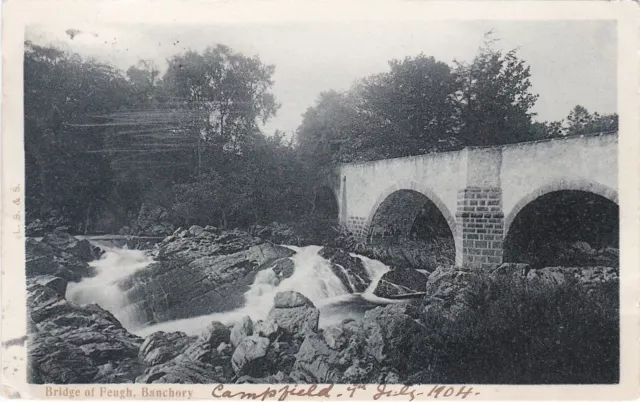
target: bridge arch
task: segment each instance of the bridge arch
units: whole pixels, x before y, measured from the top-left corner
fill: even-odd
[[[517,215],[528,205],[535,200],[542,196],[553,192],[562,191],[581,191],[598,195],[618,204],[618,196],[617,191],[609,187],[596,182],[584,179],[576,180],[558,180],[542,186],[526,195],[517,202],[505,218],[504,225],[504,235],[506,239],[513,222]]]
[[[395,184],[387,188],[381,192],[372,207],[366,222],[366,226],[371,232],[375,222],[376,214],[380,212],[381,206],[395,194],[402,192],[411,192],[416,193],[435,206],[444,219],[454,239],[457,231],[455,218],[446,205],[441,199],[433,190],[414,181],[400,181]]]
[[[584,180],[555,182],[544,186],[529,194],[520,201],[509,215],[504,234],[503,249],[504,260],[510,262],[537,262],[550,266],[577,263],[585,266],[603,262],[600,254],[610,247],[619,248],[619,210],[616,191],[600,184]]]

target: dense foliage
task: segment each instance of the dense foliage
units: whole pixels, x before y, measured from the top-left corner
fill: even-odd
[[[459,149],[465,146],[487,146],[545,139],[562,136],[617,130],[617,115],[590,114],[584,107],[578,105],[571,111],[566,120],[551,122],[535,122],[531,110],[539,96],[531,92],[531,70],[524,60],[518,58],[516,49],[505,53],[492,48],[489,39],[471,63],[456,62],[452,67],[423,54],[389,62],[390,71],[364,78],[345,93],[330,91],[322,93],[314,106],[307,109],[297,133],[300,152],[314,160],[318,165],[399,157]]]
[[[75,231],[117,231],[120,226],[129,225],[143,202],[166,207],[177,224],[213,224],[225,227],[294,219],[313,207],[303,178],[305,169],[291,145],[285,142],[281,133],[266,137],[257,126],[274,115],[278,107],[271,90],[274,67],[265,65],[256,57],[248,58],[223,46],[209,48],[201,54],[191,51],[171,58],[166,73],[162,76],[151,62],[141,62],[122,73],[111,67],[56,49],[26,43],[25,64],[25,134],[28,219],[43,218],[54,211],[65,216]]]
[[[619,295],[617,282],[596,284],[589,287],[567,277],[563,284],[532,281],[528,283],[517,277],[494,279],[485,274],[475,277],[471,285],[477,296],[473,301],[475,308],[454,320],[435,314],[425,315],[424,320],[426,326],[433,329],[423,343],[422,358],[430,362],[429,380],[433,382],[523,384],[588,384],[617,383],[619,379]]]
[[[37,46],[26,42],[24,66],[24,129],[27,193],[27,214],[32,215],[57,210],[74,222],[84,222],[87,215],[95,213],[100,206],[109,203],[112,188],[109,161],[104,155],[90,153],[103,147],[105,127],[87,128],[82,125],[91,121],[93,116],[113,112],[119,109],[133,106],[129,93],[130,85],[122,74],[110,66],[91,60],[84,60],[77,55],[67,53],[57,49]]]
[[[191,51],[171,57],[163,74],[153,62],[142,61],[122,72],[111,66],[52,47],[42,47],[26,41],[24,67],[27,221],[62,215],[76,232],[116,231],[134,220],[142,204],[165,207],[176,225],[205,224],[233,227],[278,221],[303,222],[309,228],[326,211],[318,207],[318,195],[331,179],[335,163],[403,156],[456,149],[465,146],[490,145],[617,129],[617,116],[592,113],[577,105],[564,122],[534,122],[531,109],[539,96],[531,92],[530,69],[514,50],[505,53],[493,49],[488,41],[471,63],[447,64],[422,54],[391,62],[389,71],[361,79],[347,92],[328,91],[320,95],[316,104],[307,109],[294,140],[286,140],[282,132],[266,136],[259,127],[275,115],[280,106],[272,93],[274,66],[264,64],[257,56],[248,57],[219,44],[200,53]]]

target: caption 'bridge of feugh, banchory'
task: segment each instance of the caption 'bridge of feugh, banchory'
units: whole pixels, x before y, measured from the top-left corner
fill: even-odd
[[[516,216],[526,205],[545,194],[561,190],[577,190],[599,195],[618,204],[618,133],[603,133],[491,147],[465,148],[459,151],[430,154],[360,163],[341,164],[337,169],[331,185],[338,204],[339,221],[358,237],[364,240],[379,231],[392,227],[397,231],[408,233],[418,212],[426,202],[425,197],[434,204],[447,222],[455,241],[457,265],[495,265],[503,262],[503,243]],[[386,213],[391,203],[403,199],[400,213]]]

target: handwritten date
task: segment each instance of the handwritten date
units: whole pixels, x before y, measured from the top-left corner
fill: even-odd
[[[264,401],[270,399],[275,399],[279,401],[284,401],[289,397],[334,398],[339,399],[359,397],[363,394],[358,395],[358,391],[370,391],[367,387],[374,388],[373,400],[385,400],[389,398],[412,401],[422,395],[422,399],[465,399],[471,396],[479,395],[479,392],[475,392],[473,387],[461,386],[456,387],[439,385],[429,386],[388,385],[384,384],[376,385],[351,385],[346,388],[347,394],[339,393],[334,389],[334,385],[320,387],[316,385],[304,386],[288,385],[281,387],[271,387],[255,392],[248,392],[244,391],[234,392],[225,389],[224,385],[218,384],[211,393],[214,398],[235,399],[247,399]]]
[[[403,386],[398,390],[396,386],[390,386],[383,384],[381,384],[376,387],[376,392],[373,397],[374,400],[378,400],[382,398],[397,397],[408,397],[409,401],[413,401],[417,396],[425,395],[425,391],[420,391],[421,388],[417,388],[412,386]],[[479,393],[473,391],[473,388],[464,386],[456,387],[448,386],[450,387],[436,385],[432,387],[426,395],[427,397],[436,399],[440,397],[447,398],[464,399],[471,395],[478,395]]]

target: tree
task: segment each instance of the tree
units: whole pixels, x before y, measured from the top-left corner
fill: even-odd
[[[525,61],[518,58],[516,49],[504,53],[491,47],[491,33],[488,33],[486,42],[480,49],[478,54],[470,64],[456,62],[455,72],[457,87],[454,98],[456,102],[459,130],[457,137],[464,146],[480,146],[519,142],[529,140],[533,115],[530,111],[539,95],[531,93],[530,68]]]
[[[168,60],[169,66],[162,83],[163,89],[168,96],[187,107],[205,112],[205,119],[202,123],[202,127],[193,134],[199,139],[233,153],[241,153],[244,145],[251,137],[259,132],[257,122],[265,122],[275,114],[279,106],[270,90],[273,84],[272,77],[275,66],[263,64],[257,56],[250,58],[235,52],[225,46],[220,45],[206,49],[202,55],[191,50]]]
[[[308,155],[320,165],[326,165],[330,159],[335,163],[398,157],[457,149],[465,146],[494,145],[534,139],[531,109],[538,96],[530,92],[530,70],[524,61],[518,58],[516,49],[505,53],[492,49],[489,39],[470,64],[456,62],[453,68],[424,54],[390,62],[390,71],[362,79],[347,92],[342,94],[332,91],[321,94],[316,104],[308,109],[297,132],[301,154]]]
[[[142,107],[151,107],[154,103],[158,101],[156,92],[159,79],[160,72],[154,62],[150,60],[140,60],[136,65],[132,66],[126,71],[126,75],[132,87],[133,96],[137,97],[136,102],[134,102]]]
[[[141,62],[126,71],[142,110],[124,111],[113,115],[113,122],[118,124],[110,137],[109,147],[115,152],[112,164],[122,185],[127,187],[136,186],[143,190],[144,200],[151,204],[162,204],[171,209],[174,201],[181,203],[183,199],[177,199],[167,190],[178,183],[194,186],[193,192],[178,186],[186,194],[195,194],[198,187],[205,193],[212,187],[203,182],[209,178],[227,174],[227,169],[236,166],[239,160],[236,156],[246,153],[261,134],[257,121],[264,122],[275,114],[278,106],[270,90],[272,83],[273,66],[263,65],[257,57],[249,58],[224,46],[205,49],[202,54],[192,51],[177,55],[168,60],[168,68],[161,80],[157,79],[159,70],[150,62]],[[199,208],[194,197],[194,202],[188,210],[195,214]],[[221,210],[212,208],[213,215]],[[180,220],[186,217],[179,213]],[[203,219],[209,215],[202,213]]]
[[[449,66],[423,54],[389,62],[391,71],[364,78],[345,94],[329,91],[321,94],[315,106],[309,108],[304,115],[302,123],[297,131],[300,152],[315,160],[316,165],[326,167],[329,163],[388,158],[418,154],[445,149],[451,146],[454,106],[450,98],[455,82]]]
[[[617,131],[618,129],[618,114],[609,114],[601,115],[597,113],[592,114],[584,107],[580,105],[576,105],[570,112],[567,118],[567,125],[566,129],[567,135],[575,135],[591,133]]]
[[[351,149],[358,149],[366,122],[358,113],[353,98],[350,94],[342,94],[335,91],[328,91],[320,94],[315,106],[309,107],[303,115],[303,120],[296,132],[296,142],[299,155],[314,165],[314,169],[321,170],[326,169],[334,162],[353,161],[357,156],[350,153]]]
[[[531,134],[533,140],[540,140],[561,137],[565,135],[564,121],[563,120],[559,121],[552,121],[534,122],[531,127]]]
[[[584,133],[593,120],[593,116],[590,114],[586,108],[580,105],[576,105],[570,112],[567,118],[567,134],[572,135]]]
[[[544,139],[555,138],[570,135],[578,135],[594,133],[614,132],[618,130],[618,115],[614,113],[601,115],[597,112],[592,114],[584,107],[580,105],[576,105],[569,113],[566,118],[558,121],[551,121],[537,122],[532,125],[532,135],[534,139]]]
[[[358,106],[362,109],[365,115],[379,121],[380,131],[369,134],[376,139],[371,143],[386,157],[406,156],[440,150],[449,146],[451,137],[454,133],[454,105],[451,96],[455,89],[455,78],[449,66],[430,57],[421,54],[415,57],[408,57],[403,60],[390,60],[390,72],[365,78],[359,88],[361,102]]]
[[[119,71],[108,65],[92,60],[85,60],[77,55],[68,53],[56,48],[39,46],[27,41],[25,45],[24,66],[24,111],[27,184],[26,193],[28,214],[32,217],[45,215],[52,210],[58,210],[77,224],[83,222],[86,229],[87,217],[101,205],[105,204],[111,179],[108,161],[100,155],[92,155],[87,152],[102,148],[104,143],[104,128],[90,127],[95,118],[130,105],[131,99],[127,81]]]

